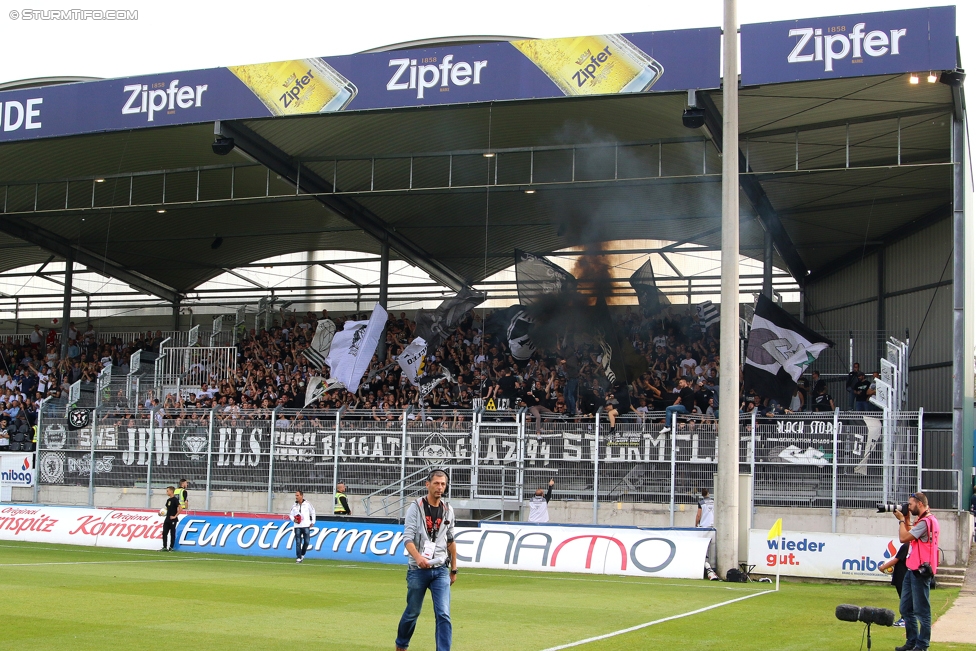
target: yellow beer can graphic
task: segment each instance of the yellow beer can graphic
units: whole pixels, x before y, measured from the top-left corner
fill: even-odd
[[[541,69],[567,96],[640,92],[648,90],[664,73],[664,67],[620,34],[553,39],[544,39],[512,41],[513,45]]]
[[[252,65],[230,66],[229,70],[245,83],[274,115],[278,116],[339,111],[345,108],[358,93],[357,87],[322,59],[314,58]]]

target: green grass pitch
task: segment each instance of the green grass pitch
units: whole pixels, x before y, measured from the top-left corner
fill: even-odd
[[[297,566],[292,559],[269,559],[177,553],[172,554],[5,542],[0,544],[0,593],[5,613],[0,625],[0,649],[76,651],[282,649],[393,650],[397,624],[405,601],[405,569],[398,566],[351,564],[311,560]],[[760,583],[730,585],[710,582],[463,569],[451,594],[455,649],[462,651],[507,649],[537,651],[612,632],[760,592],[771,587]],[[850,585],[784,582],[779,593],[764,594],[697,614],[575,647],[584,651],[664,649],[764,649],[858,650],[864,626],[835,620],[833,612],[839,602],[896,608],[896,593],[889,585]],[[410,649],[433,650],[433,618],[429,597]],[[874,648],[890,649],[903,641],[903,629],[873,628]],[[932,593],[934,611],[940,615],[950,606],[957,590],[937,590]],[[976,649],[976,645],[935,645],[932,649]]]

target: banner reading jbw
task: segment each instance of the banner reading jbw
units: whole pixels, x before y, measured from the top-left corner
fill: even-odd
[[[741,25],[741,81],[743,85],[753,85],[806,80],[948,70],[956,68],[955,6],[816,18],[745,25]]]
[[[0,141],[5,141],[212,121],[355,110],[556,97],[715,88],[719,86],[720,29],[703,29],[490,43],[285,61],[0,92],[2,127]]]

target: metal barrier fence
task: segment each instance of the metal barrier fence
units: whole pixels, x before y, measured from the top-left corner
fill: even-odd
[[[185,397],[188,392],[197,392],[203,385],[218,386],[221,382],[234,378],[237,365],[237,349],[233,347],[176,347],[168,346],[163,347],[155,361],[153,384],[159,398],[164,399],[167,394]]]
[[[270,511],[274,495],[300,489],[329,494],[340,480],[351,494],[364,495],[363,508],[370,513],[399,516],[407,500],[420,493],[430,468],[448,470],[451,498],[469,500],[472,509],[517,509],[551,478],[558,480],[554,499],[599,504],[629,502],[667,504],[671,512],[696,502],[702,489],[712,491],[717,465],[717,421],[699,416],[675,416],[666,425],[664,413],[630,414],[617,420],[614,432],[601,414],[594,419],[567,419],[548,414],[538,420],[523,411],[307,410],[148,410],[107,404],[90,411],[90,422],[73,430],[63,405],[43,404],[39,414],[38,486],[88,486],[87,502],[93,506],[96,488],[111,487],[144,494],[147,507],[152,503],[153,493],[185,476],[202,495],[207,508],[215,492],[265,493]],[[743,414],[740,424],[740,470],[752,476],[754,505],[832,508],[869,508],[880,502],[901,500],[920,487],[925,473],[920,462],[921,413],[833,412],[764,418]]]

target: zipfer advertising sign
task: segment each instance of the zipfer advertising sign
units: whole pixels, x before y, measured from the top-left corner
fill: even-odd
[[[826,17],[746,25],[741,25],[741,83],[745,85],[860,76],[950,70],[956,68],[955,6]]]
[[[225,120],[326,113],[347,110],[378,109],[525,99],[686,90],[690,88],[718,88],[720,32],[718,28],[606,35],[448,46],[286,61],[181,72],[0,92],[1,141]]]
[[[645,530],[633,528],[585,528],[569,526],[526,526],[483,523],[479,528],[456,528],[459,566],[466,567],[681,578],[701,578],[709,538],[701,533],[678,530]],[[282,557],[294,556],[294,527],[286,520],[266,518],[197,517],[190,515],[180,522],[177,534],[177,551]],[[406,565],[407,560],[402,525],[344,521],[322,521],[312,528],[308,558]]]
[[[749,536],[749,564],[754,565],[758,573],[775,574],[778,564],[780,575],[834,579],[890,581],[891,575],[884,573],[878,568],[896,554],[900,544],[896,536],[892,537],[866,535],[784,531],[782,535],[772,540],[767,540],[768,530],[751,529]]]
[[[442,46],[195,70],[0,92],[0,142],[162,126],[348,111],[500,101],[720,88],[720,28],[710,28]],[[955,69],[955,10],[952,6],[746,25],[741,26],[742,83],[748,85],[831,78]]]
[[[161,534],[163,518],[150,511],[103,509],[26,505],[0,505],[0,540],[7,540],[149,550],[158,550],[161,546]]]

